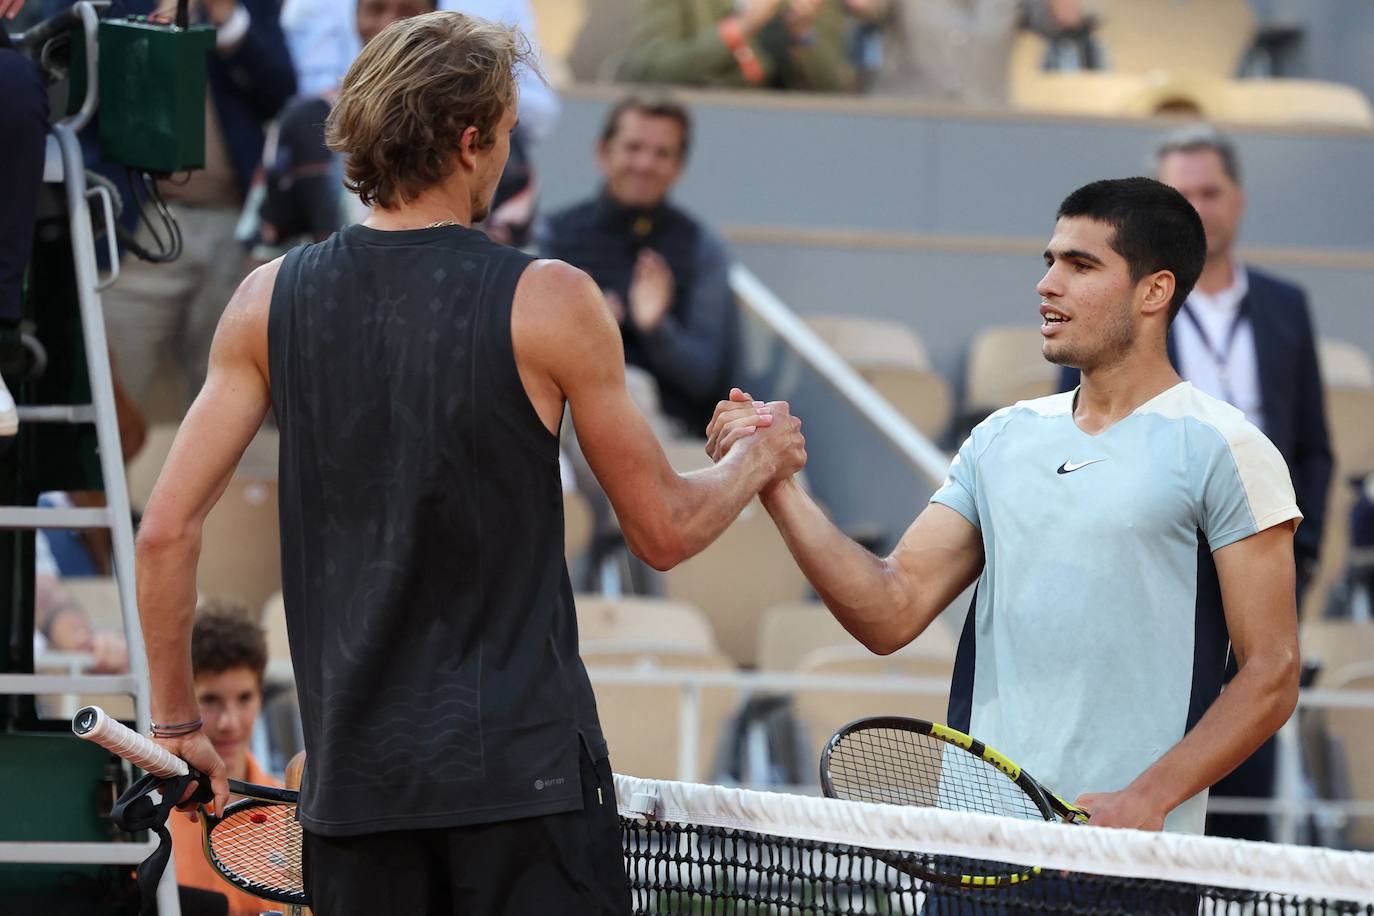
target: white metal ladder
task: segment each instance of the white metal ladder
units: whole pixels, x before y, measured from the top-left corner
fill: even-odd
[[[97,694],[132,696],[138,730],[146,732],[150,724],[148,667],[138,620],[134,579],[134,543],[130,505],[119,435],[100,291],[114,282],[120,270],[115,240],[113,199],[104,187],[88,188],[78,133],[90,120],[98,104],[98,4],[82,0],[74,8],[81,21],[85,40],[87,87],[80,111],[53,125],[49,136],[44,181],[64,183],[69,217],[77,289],[92,404],[19,407],[20,423],[94,423],[106,499],[104,508],[0,507],[0,529],[64,529],[105,528],[111,531],[113,562],[128,649],[129,675],[103,675],[0,674],[0,695]],[[0,863],[137,864],[157,847],[156,835],[144,842],[0,842]],[[103,204],[110,258],[110,276],[99,276],[89,204],[94,198]],[[173,860],[162,877],[157,900],[159,916],[180,916]]]

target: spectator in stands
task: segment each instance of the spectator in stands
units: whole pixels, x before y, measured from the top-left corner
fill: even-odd
[[[281,784],[264,770],[248,748],[262,701],[262,690],[268,655],[265,634],[243,607],[226,602],[207,602],[198,612],[191,643],[194,690],[204,724],[204,731],[225,763],[229,778],[262,785],[277,786]],[[174,815],[168,823],[173,839],[178,884],[222,894],[228,898],[230,916],[256,916],[263,911],[280,908],[230,885],[211,868],[202,851],[200,829],[193,819]]]
[[[674,101],[630,96],[614,106],[603,127],[596,158],[605,183],[597,196],[550,216],[539,242],[542,257],[561,259],[585,271],[600,286],[622,330],[627,364],[644,368],[657,381],[663,412],[691,435],[702,435],[734,356],[737,316],[735,301],[728,282],[729,255],[723,242],[712,230],[667,200],[683,171],[690,143],[690,119],[686,109]]]
[[[127,643],[122,633],[100,629],[94,625],[89,613],[62,583],[62,574],[44,531],[35,533],[34,626],[34,655],[39,658],[47,651],[89,654],[94,659],[86,673],[121,673],[128,670]]]
[[[366,209],[342,187],[342,165],[324,143],[324,124],[337,92],[337,81],[317,94],[305,95],[289,104],[269,133],[263,156],[265,189],[257,214],[258,236],[254,260],[265,262],[286,252],[293,244],[321,241],[341,227],[365,219]],[[536,72],[521,68],[522,127],[511,138],[511,153],[488,216],[479,227],[499,243],[523,246],[529,241],[535,216],[536,184],[529,148],[536,131],[525,128],[526,99],[533,99],[533,122],[539,132],[548,129],[557,113],[557,100]],[[437,9],[432,0],[348,0],[356,15],[349,26],[353,41],[339,46],[335,55],[318,46],[332,33],[318,30],[318,24],[302,27],[297,33],[301,54],[316,53],[326,62],[342,61],[339,81],[356,52],[391,23]],[[450,0],[442,6],[477,15],[503,16],[513,24],[521,24],[530,15],[526,0],[499,8],[490,3]],[[313,0],[288,0],[287,9],[297,4],[293,15],[299,17]],[[312,82],[321,79],[316,60],[311,73]]]
[[[1083,24],[1078,0],[850,0],[855,12],[881,28],[883,43],[873,89],[878,93],[981,106],[1000,106],[1008,103],[1011,48],[1018,29],[1026,28],[1048,37]]]
[[[643,5],[632,45],[620,67],[619,78],[632,82],[744,88],[755,87],[821,92],[850,91],[855,88],[855,74],[847,53],[849,23],[841,0],[648,0]]]
[[[174,356],[184,377],[188,402],[204,382],[211,338],[220,315],[245,268],[235,234],[245,194],[260,160],[265,126],[296,91],[295,75],[280,27],[276,0],[190,0],[191,19],[216,26],[216,49],[209,55],[204,168],[175,181],[158,182],[181,231],[183,251],[174,262],[152,264],[126,256],[118,282],[103,295],[112,349],[131,396],[144,405],[155,371],[164,354]],[[127,0],[125,12],[172,19],[176,5],[170,0],[155,5],[147,0]],[[149,250],[161,248],[145,224],[137,234],[137,243]]]
[[[260,245],[255,252],[259,260],[268,261],[296,243],[321,241],[344,225],[360,220],[366,211],[343,187],[342,165],[325,144],[324,125],[337,93],[337,84],[331,84],[324,90],[292,99],[269,130],[263,156],[265,190],[257,214]],[[349,0],[349,7],[355,12],[349,31],[360,48],[393,22],[435,10],[435,0]],[[312,51],[330,59],[321,49]],[[304,46],[298,53],[311,53]],[[353,206],[358,212],[346,212]]]
[[[321,95],[336,90],[345,73],[365,43],[359,21],[365,13],[356,0],[284,0],[281,13],[283,26],[296,65],[301,94],[309,96]],[[559,98],[536,71],[522,67],[517,79],[520,96],[520,128],[528,143],[536,144],[552,133],[560,110]],[[460,12],[519,28],[538,54],[534,14],[529,0],[441,0],[436,7],[440,10]],[[426,9],[436,8],[431,0],[419,0]],[[391,19],[405,18],[393,10]]]
[[[1287,464],[1304,521],[1294,537],[1299,597],[1317,565],[1332,466],[1323,389],[1318,367],[1314,332],[1303,290],[1243,263],[1234,249],[1245,201],[1237,152],[1229,138],[1209,125],[1189,126],[1165,138],[1155,149],[1157,178],[1179,190],[1200,213],[1207,237],[1207,257],[1202,275],[1173,324],[1168,339],[1169,355],[1180,376],[1205,392],[1234,405],[1275,444]],[[1273,739],[1213,789],[1218,796],[1271,797],[1276,763]],[[1242,838],[1268,839],[1268,817],[1255,815],[1212,815],[1210,832]],[[1078,371],[1065,369],[1062,386],[1066,390],[1077,384]]]

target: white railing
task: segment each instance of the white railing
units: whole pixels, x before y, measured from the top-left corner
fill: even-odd
[[[698,769],[700,742],[718,737],[701,735],[702,690],[708,688],[731,688],[739,692],[742,700],[750,694],[787,694],[798,692],[901,693],[924,697],[949,695],[948,679],[880,675],[876,676],[696,669],[671,669],[652,666],[617,668],[588,666],[588,673],[594,687],[605,685],[628,685],[646,687],[676,687],[678,691],[678,741],[677,780],[697,783],[703,776]],[[1304,797],[1297,713],[1279,731],[1279,776],[1274,799],[1218,799],[1209,803],[1214,810],[1236,813],[1274,814],[1278,819],[1277,838],[1283,842],[1296,842],[1301,818],[1311,816],[1338,820],[1374,816],[1374,800],[1326,800]],[[1299,694],[1299,709],[1360,709],[1374,711],[1374,690],[1336,690],[1306,689]]]
[[[775,333],[889,443],[912,467],[937,486],[947,478],[949,459],[923,435],[875,389],[748,269],[736,263],[730,273],[731,288],[740,304]]]

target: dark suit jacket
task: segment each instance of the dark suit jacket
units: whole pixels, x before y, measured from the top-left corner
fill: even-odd
[[[1248,267],[1249,289],[1245,305],[1255,342],[1265,433],[1286,460],[1304,519],[1295,538],[1295,549],[1301,564],[1314,562],[1318,555],[1332,467],[1323,389],[1318,367],[1315,338],[1304,292],[1293,285]],[[1068,391],[1079,384],[1079,370],[1065,367],[1061,374],[1061,390]],[[1171,331],[1168,341],[1170,360],[1178,367],[1176,341]]]

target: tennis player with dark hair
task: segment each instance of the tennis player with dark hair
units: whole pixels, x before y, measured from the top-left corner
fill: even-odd
[[[1148,178],[1091,183],[1065,198],[1044,257],[1048,269],[1038,286],[1045,358],[1083,370],[1079,389],[999,410],[976,427],[952,463],[949,476],[888,558],[878,559],[845,537],[792,479],[764,489],[763,500],[804,572],[840,622],[868,648],[884,655],[908,644],[975,579],[980,584],[960,642],[951,692],[950,723],[1000,749],[1051,788],[1088,810],[1097,825],[1203,832],[1207,790],[1281,726],[1296,706],[1298,671],[1292,538],[1300,516],[1286,467],[1276,449],[1238,410],[1183,383],[1168,362],[1164,335],[1204,265],[1205,240],[1198,214],[1178,192]],[[718,458],[758,418],[738,390],[715,411],[708,448]],[[1220,693],[1229,638],[1240,672]]]
[[[217,332],[208,379],[181,428],[145,513],[139,536],[139,598],[152,678],[152,713],[162,745],[211,777],[218,807],[228,796],[223,763],[197,722],[188,651],[200,528],[270,406],[280,429],[280,508],[285,609],[308,754],[300,798],[306,884],[315,913],[627,914],[629,901],[610,766],[578,640],[564,551],[557,433],[569,404],[585,454],[614,505],[631,549],[656,568],[668,568],[707,546],[764,485],[790,476],[806,462],[798,422],[777,405],[762,428],[711,470],[676,475],[625,390],[620,334],[594,282],[565,263],[534,260],[470,228],[489,208],[517,118],[515,70],[531,61],[519,32],[459,13],[435,12],[394,23],[370,42],[349,70],[327,126],[331,147],[345,154],[348,185],[374,209],[369,219],[255,270],[230,301]]]

